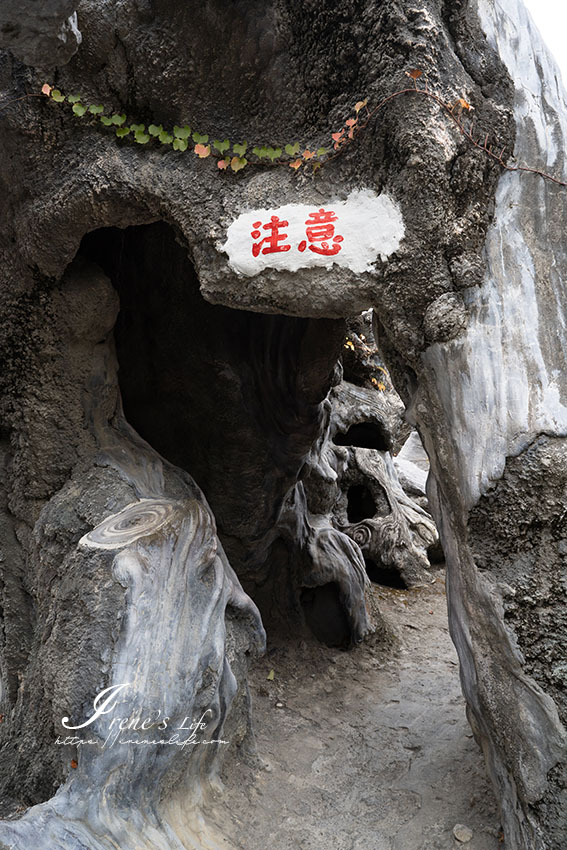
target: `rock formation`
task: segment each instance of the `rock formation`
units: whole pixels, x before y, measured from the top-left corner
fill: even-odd
[[[64,64],[75,54],[81,41],[81,35],[77,26],[76,0],[44,0],[40,6],[33,0],[24,0],[23,3],[4,3],[0,12],[0,47],[9,48],[12,53],[25,64],[40,67],[51,67],[55,64]]]
[[[465,137],[438,103],[410,91],[389,101],[351,145],[317,172],[249,165],[237,173],[159,144],[138,144],[38,93],[45,82],[145,124],[190,125],[214,139],[284,146],[290,140],[320,145],[366,97],[370,105],[419,82],[448,103],[473,105],[478,133],[524,162],[564,178],[566,98],[553,65],[518,0],[314,3],[181,3],[176,0],[84,0],[80,4],[46,3],[42,13],[7,2],[0,16],[1,160],[0,217],[2,602],[0,779],[10,816],[32,806],[22,818],[0,823],[0,846],[29,850],[41,832],[45,848],[214,847],[215,838],[200,816],[200,802],[214,781],[221,744],[177,758],[168,750],[55,746],[55,736],[88,718],[101,691],[125,684],[113,707],[119,716],[161,712],[174,720],[210,711],[210,733],[251,749],[246,661],[265,639],[255,602],[266,620],[311,627],[330,642],[357,642],[371,627],[363,601],[367,567],[394,568],[408,585],[426,578],[426,551],[436,540],[426,511],[402,494],[389,451],[401,446],[400,413],[384,402],[367,374],[340,382],[347,319],[373,307],[375,340],[431,462],[427,494],[447,559],[449,615],[471,722],[497,790],[507,844],[515,850],[560,850],[566,838],[565,438],[567,434],[564,293],[567,260],[561,230],[567,190],[533,173],[508,172]],[[241,243],[248,262],[235,258],[227,232],[243,223],[277,238],[281,211],[295,215],[278,260],[249,271],[253,241]],[[99,745],[109,723],[91,724]],[[307,225],[303,245],[290,238]]]

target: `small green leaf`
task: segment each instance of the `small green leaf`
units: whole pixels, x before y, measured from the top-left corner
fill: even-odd
[[[194,131],[192,137],[193,141],[198,144],[205,144],[207,143],[209,138],[208,135],[200,135],[198,132]]]
[[[95,115],[100,114],[104,112],[104,106],[100,105],[90,105],[89,107],[89,111],[90,113]]]
[[[167,133],[168,132],[164,130],[160,132],[159,137],[158,136],[159,140],[162,144],[171,144],[173,141],[173,137],[171,134]]]
[[[213,142],[213,146],[222,156],[230,147],[230,142],[227,138],[224,141],[216,140]]]
[[[161,125],[150,124],[148,128],[148,133],[152,136],[156,137],[160,135],[163,131],[163,126]]]
[[[105,126],[110,126],[114,123],[113,122],[111,118],[107,116],[101,115],[100,120],[101,123]]]
[[[186,151],[188,146],[188,140],[180,138],[175,138],[173,141],[173,149],[180,151]]]
[[[247,165],[247,159],[239,157],[232,157],[230,164],[231,169],[236,173],[242,169]]]
[[[116,135],[119,139],[124,137],[130,133],[130,127],[122,127],[116,129]]]
[[[86,107],[79,103],[75,103],[73,106],[73,111],[76,116],[81,117],[86,113],[87,110]]]
[[[61,102],[65,101],[65,97],[59,90],[55,89],[53,89],[51,93],[51,98],[56,102]]]
[[[191,134],[191,129],[187,124],[183,127],[174,126],[174,136],[179,139],[184,140],[188,140]]]
[[[150,141],[150,136],[142,131],[136,131],[134,136],[135,140],[138,144],[145,144]]]
[[[317,156],[320,157],[326,155],[329,151],[330,150],[324,147],[322,147],[317,150]]]
[[[299,151],[299,147],[300,149],[299,143],[295,142],[297,143],[291,144],[287,144],[285,147],[285,152],[290,156],[295,156]]]
[[[247,148],[247,142],[243,142],[242,144],[234,144],[233,149],[234,153],[240,158],[243,158],[246,152]]]
[[[120,126],[124,124],[126,120],[126,116],[125,114],[119,115],[121,114],[113,114],[111,120],[112,124]]]
[[[277,159],[282,155],[282,148],[276,148],[268,147],[267,150],[266,155],[273,163]]]
[[[143,124],[133,124],[129,126],[133,133],[139,132],[143,133],[145,130],[145,125]]]
[[[270,158],[270,150],[274,150],[265,146],[260,147],[255,147],[252,152],[259,158]]]
[[[271,669],[268,674],[267,676],[267,680],[272,681],[274,680],[275,674],[275,670],[273,669]]]
[[[81,96],[77,94],[73,95],[68,95],[67,99],[69,103],[74,104],[80,102],[81,98]]]

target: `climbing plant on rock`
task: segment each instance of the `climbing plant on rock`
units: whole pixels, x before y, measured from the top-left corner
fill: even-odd
[[[505,170],[534,174],[565,187],[567,183],[539,169],[526,165],[515,164],[511,156],[486,134],[478,134],[473,121],[466,118],[475,108],[462,96],[451,102],[430,89],[426,80],[423,87],[417,86],[424,73],[419,69],[411,69],[405,73],[412,81],[413,85],[392,92],[370,109],[367,98],[358,101],[340,129],[332,133],[328,146],[305,146],[296,141],[279,146],[260,144],[251,147],[247,141],[232,142],[228,139],[211,139],[209,134],[202,134],[186,124],[168,129],[161,124],[126,124],[126,113],[110,112],[101,104],[88,104],[80,94],[66,94],[47,83],[42,86],[41,94],[32,93],[4,104],[4,108],[27,97],[46,96],[52,103],[69,105],[74,116],[96,122],[114,132],[117,139],[126,139],[140,145],[153,143],[168,147],[180,153],[191,152],[200,159],[215,159],[218,170],[237,173],[250,164],[261,166],[285,166],[297,171],[302,168],[310,168],[313,172],[342,153],[369,124],[372,119],[392,101],[403,96],[422,96],[436,103],[465,139],[473,146]]]

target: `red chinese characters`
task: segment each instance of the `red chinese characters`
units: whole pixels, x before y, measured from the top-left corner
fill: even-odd
[[[287,234],[279,232],[281,229],[289,226],[289,222],[284,220],[280,220],[278,216],[273,215],[268,223],[262,225],[261,221],[252,223],[253,229],[251,235],[254,239],[258,239],[262,235],[260,229],[271,231],[267,236],[252,245],[252,253],[254,257],[258,257],[260,253],[265,254],[284,252],[291,250],[291,245],[279,244],[288,238]]]
[[[335,233],[335,223],[339,220],[334,211],[322,208],[308,214],[308,220],[304,222],[306,239],[299,242],[296,249],[301,253],[308,249],[315,254],[326,257],[338,254],[341,249],[341,244],[344,240],[343,236]],[[274,214],[267,223],[263,224],[261,220],[253,222],[251,234],[254,241],[252,245],[252,255],[256,258],[262,255],[289,252],[292,246],[289,242],[289,235],[284,229],[289,227],[289,222]],[[292,226],[292,238],[298,231],[295,225],[295,234]]]
[[[309,219],[305,222],[307,240],[303,240],[298,247],[298,251],[303,252],[308,246],[310,251],[323,256],[332,256],[337,254],[341,249],[341,243],[344,237],[340,235],[335,235],[335,226],[333,222],[338,221],[338,218],[333,211],[327,211],[321,207],[318,212],[313,212],[309,214]]]

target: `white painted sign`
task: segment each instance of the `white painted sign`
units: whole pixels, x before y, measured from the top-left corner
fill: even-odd
[[[228,254],[230,267],[239,274],[251,277],[266,268],[284,269],[294,271],[301,268],[316,267],[329,268],[335,263],[356,273],[370,272],[379,255],[383,260],[398,248],[405,233],[404,222],[398,205],[386,194],[378,195],[370,189],[352,192],[345,201],[330,201],[323,204],[290,204],[274,209],[261,209],[242,213],[228,228],[226,241],[219,249]]]

